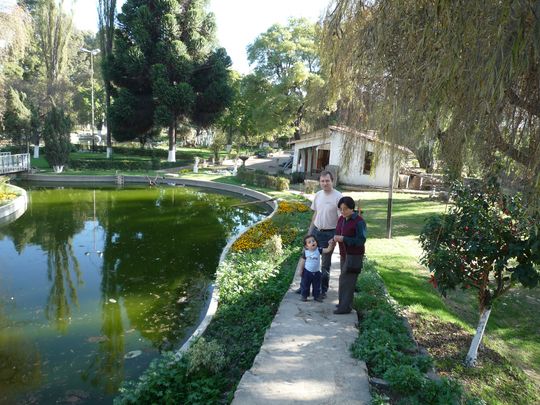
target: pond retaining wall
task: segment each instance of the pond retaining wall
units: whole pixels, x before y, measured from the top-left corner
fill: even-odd
[[[7,190],[14,193],[18,195],[15,199],[4,205],[0,206],[0,225],[11,222],[18,218],[26,211],[28,203],[28,199],[27,194],[25,190],[19,187],[9,184],[6,185]]]

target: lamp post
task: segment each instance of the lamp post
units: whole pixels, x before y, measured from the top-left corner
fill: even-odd
[[[92,151],[95,151],[94,124],[94,88],[93,75],[94,71],[93,66],[93,57],[99,53],[101,49],[95,49],[91,50],[84,48],[80,48],[80,51],[90,54],[91,68],[90,72],[91,74],[91,125],[92,147]]]

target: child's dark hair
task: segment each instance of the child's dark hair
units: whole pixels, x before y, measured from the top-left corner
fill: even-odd
[[[306,241],[310,238],[313,238],[316,242],[316,238],[313,235],[310,234],[306,235],[303,239],[304,246],[306,245]]]

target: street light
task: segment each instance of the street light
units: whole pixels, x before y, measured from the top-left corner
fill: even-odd
[[[92,147],[92,151],[95,151],[94,125],[94,88],[93,75],[94,71],[93,66],[93,57],[99,53],[100,53],[100,49],[95,49],[91,50],[84,48],[80,48],[80,51],[91,54],[90,55],[91,63],[91,125]]]

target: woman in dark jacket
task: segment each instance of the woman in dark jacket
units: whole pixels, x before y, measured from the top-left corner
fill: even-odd
[[[334,314],[349,314],[352,310],[352,305],[357,278],[362,268],[365,251],[365,245],[367,233],[367,228],[364,219],[354,210],[355,206],[354,200],[350,197],[342,197],[338,203],[338,207],[341,211],[341,215],[337,222],[335,240],[339,244],[340,254],[340,263],[341,271],[339,279],[339,287],[338,292],[339,302]]]

